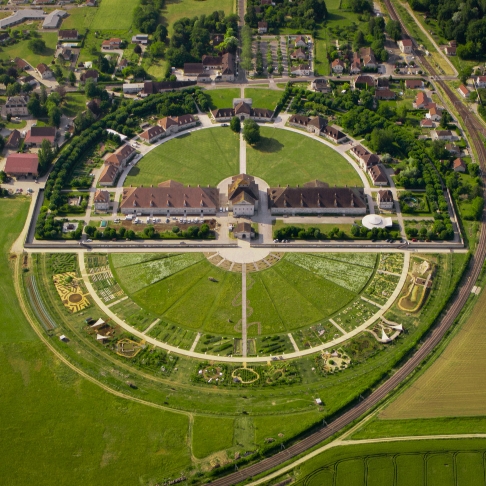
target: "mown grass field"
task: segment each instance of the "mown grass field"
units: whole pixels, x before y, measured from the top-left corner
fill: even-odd
[[[338,153],[329,147],[304,135],[285,130],[266,127],[261,127],[260,131],[262,139],[256,146],[247,146],[247,169],[248,173],[263,179],[271,186],[291,184],[290,185],[302,184],[317,179],[333,185],[343,186],[345,185],[362,187],[362,182],[358,174],[351,165]]]
[[[144,156],[130,172],[125,181],[125,186],[133,185],[134,186],[156,184],[171,179],[187,184],[196,185],[216,185],[224,179],[239,172],[239,137],[228,128],[217,127],[213,129],[205,129],[185,134],[162,144]]]
[[[247,297],[254,312],[251,316],[251,321],[261,322],[262,334],[275,333],[299,328],[303,326],[326,318],[355,298],[357,294],[324,278],[319,274],[307,270],[292,262],[291,258],[287,258],[270,268],[261,272],[253,273],[251,277],[255,283],[247,293]],[[322,298],[325,294],[326,298]]]
[[[89,7],[91,8],[73,8],[68,11],[69,14],[67,18],[63,20],[62,27],[64,29],[76,29],[80,32],[83,33],[85,30],[90,28],[93,21],[97,14],[98,8]]]
[[[194,18],[192,17],[203,15],[209,15],[216,11],[224,11],[225,15],[227,15],[234,12],[234,0],[207,0],[203,1],[191,0],[167,0],[161,13],[162,17],[162,23],[168,27],[169,33],[171,37],[173,25],[178,19],[185,17]]]
[[[210,100],[210,110],[225,108],[233,108],[233,99],[237,98],[241,98],[241,90],[238,88],[223,88],[221,89],[205,90],[204,93]]]
[[[362,444],[331,449],[306,462],[294,470],[290,477],[297,478],[296,486],[322,486],[330,484],[341,486],[382,486],[394,484],[398,486],[431,486],[480,485],[484,484],[484,466],[482,457],[486,449],[486,441],[479,439],[465,439],[461,440],[436,440],[401,442],[392,442],[372,444]]]
[[[42,54],[34,54],[28,47],[28,40],[22,40],[13,45],[7,46],[3,46],[0,52],[0,60],[8,60],[19,57],[25,60],[35,68],[38,64],[43,63],[50,64],[53,59],[58,36],[57,33],[50,33],[43,32],[38,35],[45,41],[46,47]]]
[[[101,30],[120,29],[130,29],[133,21],[133,13],[139,2],[138,0],[127,2],[124,0],[101,0],[95,16],[91,24],[91,29]]]
[[[143,308],[169,322],[191,329],[203,329],[209,332],[227,333],[231,335],[237,334],[233,326],[241,319],[241,298],[238,302],[237,296],[241,291],[241,274],[225,271],[214,266],[199,255],[186,254],[179,257],[173,257],[115,269],[117,280],[127,293]],[[210,276],[217,281],[209,280]]]
[[[2,392],[0,396],[0,453],[2,457],[0,468],[2,483],[6,485],[33,484],[49,486],[55,483],[61,485],[114,484],[156,483],[170,476],[175,477],[190,464],[190,453],[186,441],[188,434],[188,418],[183,415],[154,409],[112,396],[76,374],[55,358],[37,338],[24,317],[16,299],[11,270],[8,263],[8,250],[23,226],[29,205],[27,200],[2,200],[0,202],[0,223],[4,229],[0,235],[0,288],[3,303],[0,307],[0,366],[2,370]]]
[[[252,98],[252,106],[255,108],[262,108],[271,110],[275,109],[276,105],[282,96],[282,92],[277,90],[273,90],[257,88],[245,88],[245,98]]]
[[[195,457],[201,459],[219,451],[231,448],[233,444],[235,422],[235,418],[196,416],[194,422],[192,431],[194,444],[193,449],[193,453]]]

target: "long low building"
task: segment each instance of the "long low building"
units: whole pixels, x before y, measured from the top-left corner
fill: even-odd
[[[37,154],[31,153],[12,153],[7,156],[7,158],[4,171],[7,175],[12,177],[27,176],[31,176],[38,177],[38,158]]]
[[[199,216],[216,214],[220,205],[219,202],[219,189],[209,186],[205,187],[197,186],[185,186],[181,183],[171,180],[160,183],[157,187],[150,186],[130,187],[123,189],[122,198],[120,209],[123,214],[144,215],[163,215],[168,217],[174,215],[195,215]]]
[[[239,119],[243,121],[250,118],[259,121],[271,121],[274,113],[272,110],[258,108],[254,108],[249,104],[241,100],[234,108],[225,108],[212,110],[211,113],[215,121],[220,122],[228,121],[236,115]]]
[[[304,184],[302,187],[275,187],[267,189],[268,205],[272,215],[301,215],[334,214],[361,215],[366,213],[367,207],[363,190],[359,188],[339,187],[330,187],[325,183],[318,180]]]

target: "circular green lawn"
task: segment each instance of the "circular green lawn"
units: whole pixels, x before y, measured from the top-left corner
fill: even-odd
[[[130,172],[125,181],[124,186],[135,186],[155,184],[171,179],[185,184],[196,185],[210,185],[215,186],[224,179],[239,172],[239,136],[226,127],[218,127],[187,132],[158,146],[144,156]]]
[[[331,185],[343,186],[345,185],[362,187],[363,183],[353,166],[339,153],[324,144],[298,133],[276,128],[261,127],[260,132],[263,139],[254,147],[247,146],[247,173],[263,179],[272,187],[279,185],[292,185],[303,184],[312,180],[318,179]]]

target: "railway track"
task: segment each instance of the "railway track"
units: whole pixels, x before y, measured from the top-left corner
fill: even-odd
[[[297,456],[327,439],[374,407],[394,389],[410,376],[439,343],[451,327],[465,304],[480,273],[486,254],[486,229],[484,213],[480,226],[480,235],[475,253],[472,257],[461,283],[439,323],[429,333],[424,342],[396,373],[368,396],[326,426],[285,450],[241,470],[211,482],[212,486],[231,486],[265,472]],[[451,89],[440,77],[425,57],[420,54],[416,56],[433,78],[434,82],[440,85],[442,89],[455,107],[469,133],[470,138],[477,152],[482,174],[486,174],[486,149],[480,135],[486,136],[486,131],[476,117],[465,108]],[[385,4],[392,19],[400,21],[405,38],[410,38],[417,49],[415,41],[408,33],[389,0],[384,0]],[[482,175],[483,185],[483,193],[486,181],[486,177]]]

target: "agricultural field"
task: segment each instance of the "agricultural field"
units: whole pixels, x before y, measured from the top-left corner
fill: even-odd
[[[276,106],[282,95],[282,91],[275,90],[256,88],[245,88],[245,98],[252,98],[252,106],[256,108],[262,108],[272,110],[274,110]]]
[[[379,415],[381,419],[416,419],[421,418],[477,416],[486,415],[486,380],[482,371],[486,363],[486,357],[484,339],[484,318],[486,311],[486,293],[482,292],[472,313],[438,359],[430,367],[421,377],[417,379],[412,387],[408,388]]]
[[[270,186],[303,184],[312,180],[317,179],[324,181],[331,185],[343,186],[347,185],[362,187],[362,182],[358,174],[351,165],[338,153],[326,145],[301,134],[281,129],[262,127],[260,128],[262,139],[256,146],[247,146],[247,169],[249,173],[266,181]],[[306,160],[306,164],[302,164],[301,160]]]
[[[217,127],[213,129],[206,129],[184,134],[180,136],[162,144],[144,156],[130,172],[125,181],[125,186],[131,185],[135,186],[155,184],[171,179],[185,184],[198,185],[216,185],[224,179],[239,172],[239,137],[228,128]]]
[[[90,28],[93,30],[130,29],[132,26],[134,11],[138,4],[138,0],[127,4],[124,0],[101,0],[100,5],[92,22]]]
[[[204,93],[209,100],[211,110],[225,108],[233,108],[233,99],[237,98],[241,98],[241,90],[238,88],[221,88],[223,89],[205,90],[204,89]]]
[[[432,486],[484,484],[485,469],[483,462],[483,455],[486,450],[486,441],[479,439],[463,440],[439,440],[398,442],[367,444],[359,444],[333,448],[311,459],[295,469],[288,475],[281,478],[291,477],[298,480],[294,483],[299,486],[318,486],[330,484],[346,486],[379,486],[395,484],[399,486]]]

